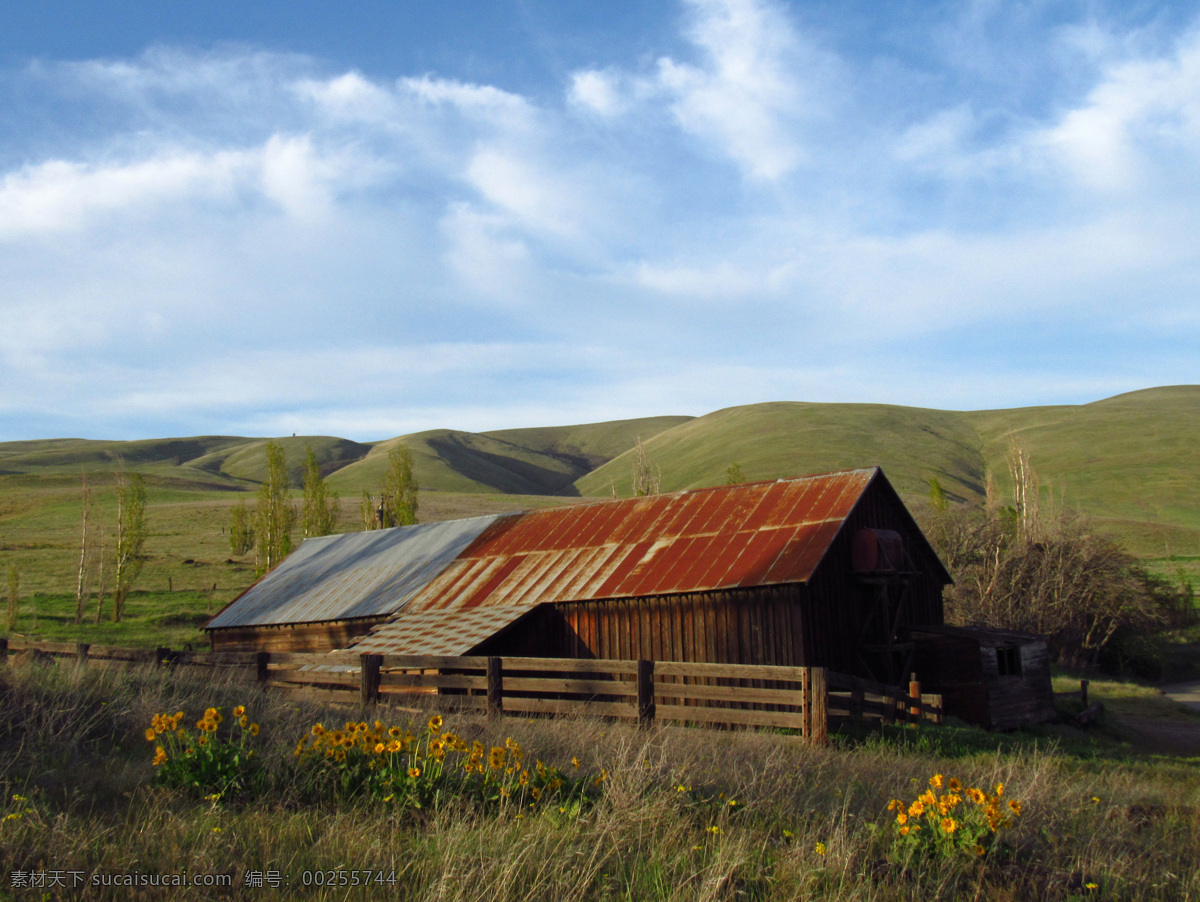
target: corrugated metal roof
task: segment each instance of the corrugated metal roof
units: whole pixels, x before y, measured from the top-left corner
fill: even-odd
[[[529,607],[488,607],[469,610],[400,613],[392,620],[378,626],[369,634],[354,644],[351,650],[356,653],[371,654],[410,654],[455,656],[467,654],[478,645],[530,611]]]
[[[308,539],[275,569],[224,609],[205,626],[209,629],[274,624],[315,622],[383,615],[395,612],[439,574],[491,526],[517,515],[491,516]]]
[[[480,536],[411,600],[398,622],[418,612],[455,611],[497,607],[526,609],[547,603],[705,591],[808,581],[844,521],[878,470],[869,469],[534,511],[499,522]]]

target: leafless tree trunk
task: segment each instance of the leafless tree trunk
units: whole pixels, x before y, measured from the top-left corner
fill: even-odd
[[[81,524],[81,541],[77,585],[76,609],[74,623],[81,624],[83,620],[85,603],[91,587],[85,582],[88,570],[90,547],[90,518],[92,507],[92,497],[90,487],[87,480],[86,471],[81,476],[82,501]]]

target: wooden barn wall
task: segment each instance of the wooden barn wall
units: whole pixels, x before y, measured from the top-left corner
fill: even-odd
[[[841,528],[809,584],[810,647],[808,653],[812,666],[825,666],[838,671],[867,676],[859,659],[858,646],[862,640],[859,619],[860,605],[872,590],[856,578],[852,568],[851,555],[854,536],[863,528],[890,529],[900,534],[918,572],[908,583],[906,626],[939,625],[944,622],[942,599],[941,566],[900,498],[878,481],[873,481]]]
[[[477,649],[478,653],[612,659],[804,665],[802,612],[800,601],[805,587],[796,584],[742,590],[546,605],[507,632]]]
[[[388,618],[382,616],[320,623],[252,626],[209,630],[210,645],[214,651],[320,652],[343,648],[364,635],[374,626]]]

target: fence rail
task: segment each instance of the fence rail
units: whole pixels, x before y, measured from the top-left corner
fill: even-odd
[[[256,652],[200,652],[103,646],[80,643],[54,643],[0,638],[0,665],[13,654],[36,660],[72,662],[78,666],[123,667],[144,666],[217,669],[239,674],[270,689],[317,701],[402,705],[433,698],[439,707],[499,714],[581,714],[624,719],[646,724],[656,721],[702,725],[751,726],[792,729],[817,742],[825,741],[829,731],[849,722],[891,724],[942,721],[942,696],[922,694],[919,684],[889,686],[815,667],[552,658]]]

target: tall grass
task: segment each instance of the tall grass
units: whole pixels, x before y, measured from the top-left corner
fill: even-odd
[[[1014,741],[1000,752],[984,733],[950,747],[914,730],[815,748],[790,735],[661,727],[649,729],[582,719],[476,719],[447,715],[447,727],[492,746],[512,737],[532,756],[569,772],[576,756],[582,770],[609,773],[596,805],[580,809],[488,807],[453,799],[415,812],[364,798],[313,798],[291,767],[297,738],[315,722],[336,723],[359,715],[354,709],[300,706],[256,687],[154,672],[76,671],[69,667],[9,666],[0,673],[0,879],[15,898],[42,898],[42,890],[10,889],[13,871],[82,871],[86,885],[61,896],[86,899],[173,898],[488,900],[993,899],[1200,899],[1200,774],[1194,761],[1169,764],[1074,754],[1044,743]],[[256,795],[214,804],[193,793],[156,785],[145,730],[155,712],[183,710],[195,718],[208,706],[231,708],[244,703],[263,727],[259,752],[274,781]],[[986,859],[900,860],[892,843],[887,800],[919,792],[937,772],[974,785],[1006,784],[1005,794],[1023,800],[1023,816]],[[93,886],[99,874],[229,873],[232,889]],[[394,886],[316,887],[314,875],[365,869],[396,873]],[[429,712],[383,709],[367,716],[423,725]],[[278,872],[281,886],[243,887],[246,872]]]

